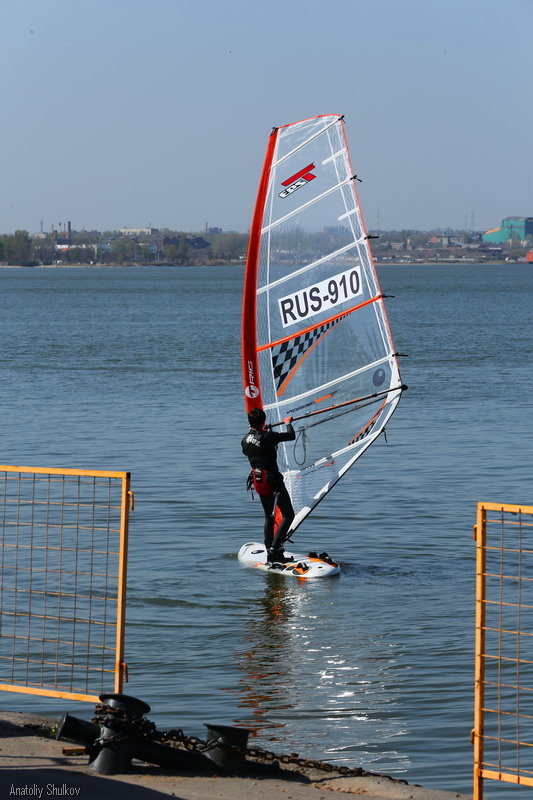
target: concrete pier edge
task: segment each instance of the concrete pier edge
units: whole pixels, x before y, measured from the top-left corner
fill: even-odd
[[[308,768],[283,762],[279,771],[237,776],[217,774],[203,775],[179,772],[135,761],[132,770],[126,774],[104,777],[93,773],[88,766],[88,758],[81,746],[54,739],[59,719],[20,712],[0,712],[0,797],[20,797],[79,797],[83,800],[115,800],[123,796],[131,800],[164,800],[170,796],[182,800],[277,800],[327,800],[331,792],[341,792],[363,797],[367,800],[470,800],[471,796],[452,791],[427,788],[398,779],[366,772],[361,775],[348,775],[315,766]]]

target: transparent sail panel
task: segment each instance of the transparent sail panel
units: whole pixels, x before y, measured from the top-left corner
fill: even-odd
[[[299,428],[296,441],[284,444],[280,449],[278,460],[281,469],[283,464],[285,482],[289,490],[297,516],[294,527],[323,499],[327,493],[379,434],[396,406],[399,398],[399,392],[393,400],[366,407],[366,415],[361,414],[362,408],[355,411],[345,411],[342,417],[338,411],[336,417],[331,417],[319,425],[320,416],[315,421],[316,427],[305,425]],[[337,452],[331,452],[332,440],[343,441],[348,445]],[[313,458],[319,453],[326,454],[315,460]]]

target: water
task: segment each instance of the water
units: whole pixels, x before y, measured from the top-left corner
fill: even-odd
[[[531,503],[530,446],[527,430],[533,375],[529,338],[533,320],[533,270],[527,266],[405,266],[379,268],[393,329],[408,390],[388,428],[388,443],[381,437],[300,530],[296,542],[307,549],[328,549],[342,561],[342,578],[307,584],[241,568],[234,557],[241,543],[261,537],[261,510],[243,491],[247,465],[238,445],[246,427],[241,399],[239,323],[242,268],[114,268],[0,269],[2,463],[36,466],[130,470],[137,503],[131,518],[126,644],[130,680],[124,690],[150,703],[157,727],[181,727],[190,735],[205,736],[204,722],[246,725],[254,730],[258,746],[386,773],[428,786],[470,791],[473,676],[474,549],[471,534],[477,500]],[[66,711],[88,717],[91,705],[4,693],[2,708],[58,715]],[[517,796],[495,784],[491,797]]]

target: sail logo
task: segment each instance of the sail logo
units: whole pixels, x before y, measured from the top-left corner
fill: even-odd
[[[255,380],[254,367],[253,362],[249,360],[247,363],[249,384],[245,388],[245,394],[248,398],[253,399],[259,396],[259,389],[255,384]]]
[[[285,198],[292,194],[295,191],[316,178],[316,176],[310,171],[315,169],[315,164],[311,163],[284,181],[283,181],[281,185],[287,187],[277,195],[281,198]]]

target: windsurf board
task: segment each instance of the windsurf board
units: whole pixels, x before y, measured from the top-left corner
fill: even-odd
[[[243,545],[239,550],[238,557],[239,561],[245,565],[272,573],[277,573],[299,578],[319,578],[333,576],[340,573],[340,567],[334,560],[325,553],[318,554],[314,553],[307,554],[288,551],[284,551],[284,561],[272,565],[267,563],[267,552],[264,545],[256,542],[251,542]]]

